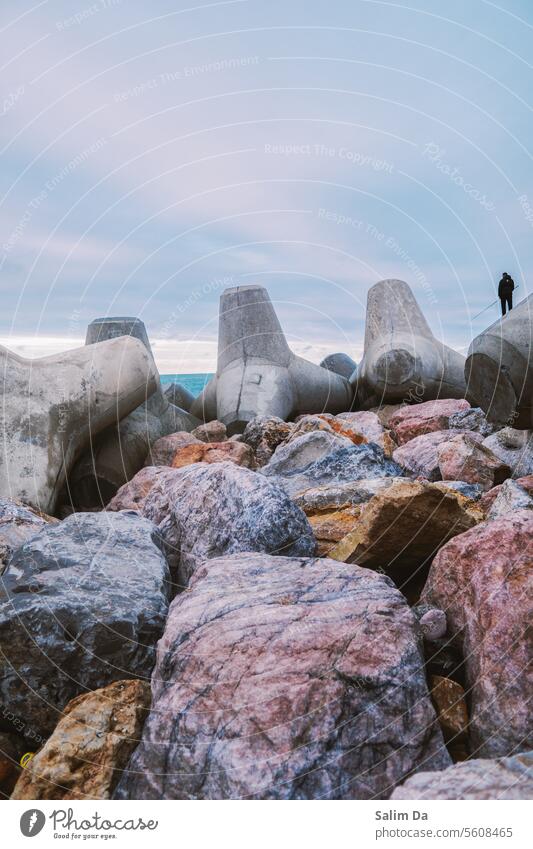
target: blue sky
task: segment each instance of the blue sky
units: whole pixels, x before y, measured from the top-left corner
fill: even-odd
[[[138,315],[146,322],[161,371],[205,371],[215,366],[218,298],[224,286],[258,282],[267,286],[293,348],[314,360],[331,350],[346,350],[357,359],[362,349],[366,292],[371,284],[387,276],[409,281],[434,331],[460,350],[497,314],[496,306],[475,320],[474,315],[493,300],[501,271],[510,271],[525,297],[533,267],[533,57],[533,6],[525,0],[455,2],[378,0],[236,0],[229,2],[102,0],[83,2],[5,0],[0,10],[0,235],[0,342],[27,354],[43,354],[82,343],[87,323],[98,315]]]

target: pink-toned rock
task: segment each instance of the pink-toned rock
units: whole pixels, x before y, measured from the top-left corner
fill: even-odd
[[[422,596],[422,601],[436,606],[447,612],[448,636],[462,652],[465,660],[467,687],[471,700],[471,715],[472,753],[483,757],[498,757],[533,748],[533,725],[528,704],[533,684],[531,673],[532,647],[528,635],[533,613],[533,557],[531,547],[533,535],[533,511],[523,510],[507,517],[484,523],[456,537],[441,549],[434,560]]]
[[[511,469],[504,463],[488,448],[482,444],[470,434],[459,434],[448,442],[440,443],[437,447],[438,466],[443,480],[459,480],[473,484],[479,484],[486,491],[506,480],[511,474]]]
[[[494,502],[500,493],[502,485],[501,484],[496,486],[484,493],[479,502],[479,505],[485,513],[489,512]],[[527,494],[533,497],[533,475],[529,475],[521,478],[516,479],[516,483],[524,489]]]
[[[148,454],[144,466],[171,466],[176,452],[185,446],[193,444],[204,444],[190,433],[182,431],[165,436],[155,442]]]
[[[424,434],[448,429],[450,417],[457,413],[470,409],[470,405],[468,401],[461,399],[439,399],[401,408],[389,419],[389,425],[398,444],[402,445],[411,440]]]
[[[421,477],[431,481],[441,480],[438,457],[438,446],[449,441],[458,435],[458,431],[452,430],[442,430],[418,436],[396,449],[393,453],[393,459],[411,475]],[[483,437],[479,434],[472,432],[472,438],[481,443]],[[452,480],[459,480],[456,478],[448,478]]]
[[[204,443],[200,442],[180,448],[175,454],[170,464],[174,468],[181,468],[192,464],[201,462],[209,464],[218,463],[227,461],[246,468],[255,468],[254,454],[250,446],[239,442],[226,441],[218,443]]]
[[[416,622],[404,598],[387,578],[372,571],[328,560],[290,558],[244,553],[206,561],[194,576],[189,590],[173,602],[152,680],[154,708],[145,725],[142,740],[120,782],[115,799],[352,799],[387,798],[396,784],[418,769],[443,769],[450,763],[427,689]]]
[[[141,511],[145,501],[155,484],[172,474],[172,470],[167,466],[144,467],[127,483],[121,487],[113,498],[108,504],[105,509],[108,511],[135,510]]]

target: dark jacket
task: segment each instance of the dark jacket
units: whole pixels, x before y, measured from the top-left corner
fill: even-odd
[[[508,275],[502,277],[499,283],[498,290],[498,296],[501,297],[509,295],[514,291],[515,285],[513,279]]]

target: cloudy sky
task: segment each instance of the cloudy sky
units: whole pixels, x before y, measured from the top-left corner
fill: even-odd
[[[83,344],[87,322],[99,315],[136,315],[145,320],[162,372],[211,371],[215,364],[219,294],[227,286],[257,282],[267,286],[293,349],[316,361],[329,351],[344,350],[356,358],[361,354],[367,289],[379,279],[396,276],[409,282],[436,334],[463,350],[473,336],[497,316],[496,306],[473,318],[494,299],[500,272],[508,270],[520,286],[517,296],[528,295],[533,267],[533,57],[533,7],[530,0],[406,0],[227,0],[223,2],[142,0],[3,0],[0,10],[0,288],[0,343],[32,356]]]

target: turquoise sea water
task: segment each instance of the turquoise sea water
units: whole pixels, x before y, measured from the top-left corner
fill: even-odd
[[[191,392],[194,396],[198,396],[202,391],[207,382],[213,377],[213,373],[196,373],[192,374],[171,374],[161,375],[161,384],[168,384],[174,382],[180,383]]]

